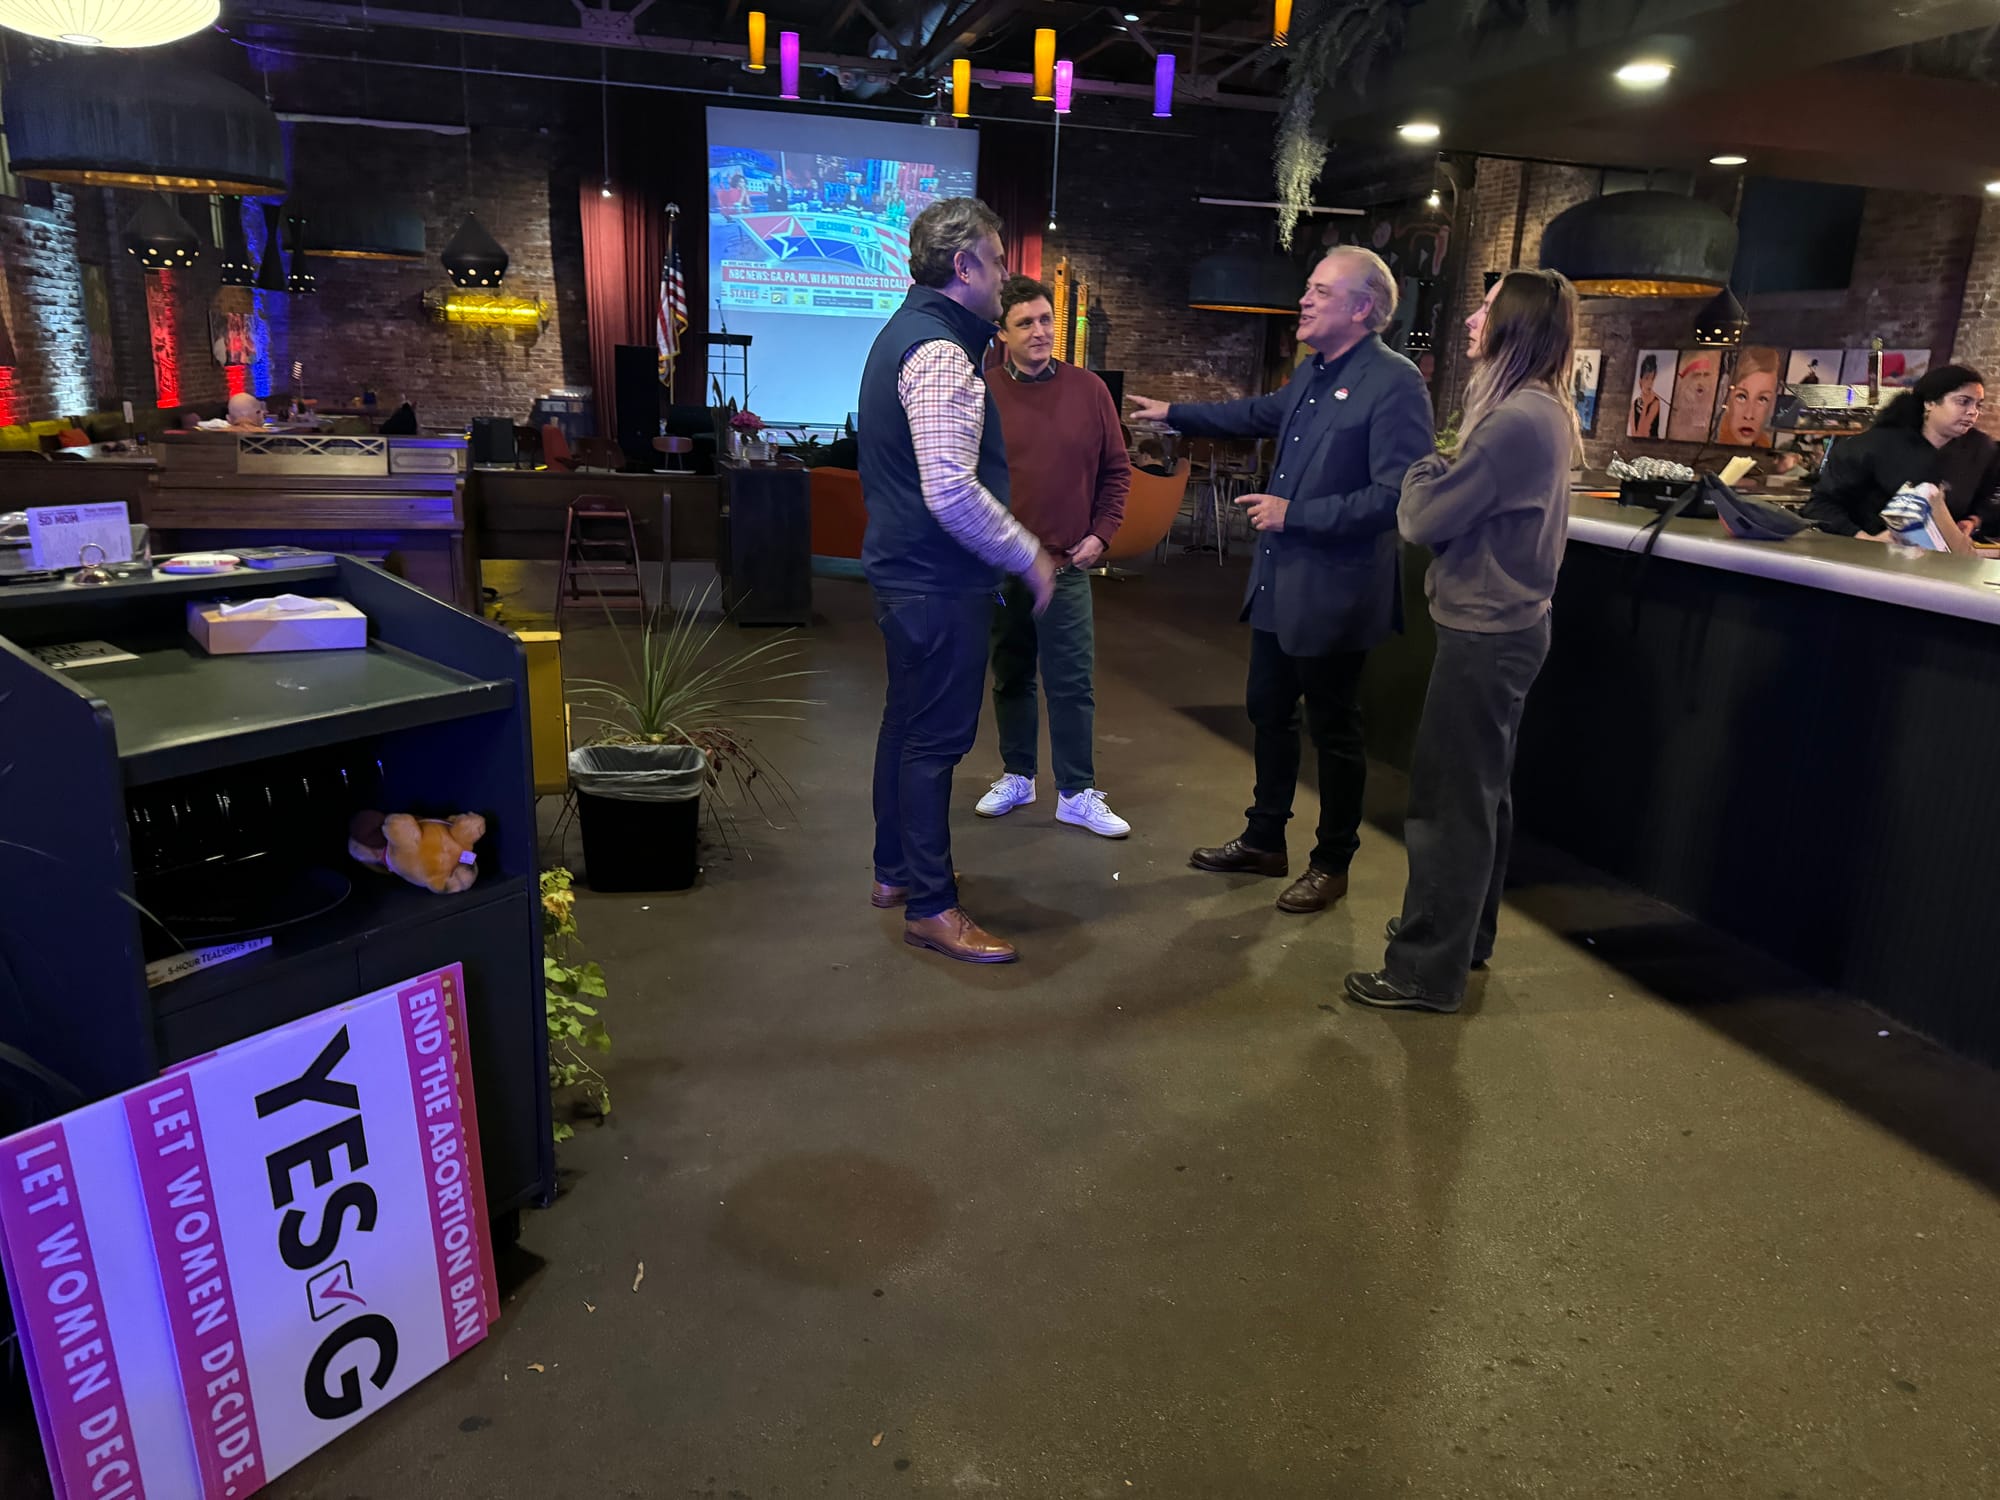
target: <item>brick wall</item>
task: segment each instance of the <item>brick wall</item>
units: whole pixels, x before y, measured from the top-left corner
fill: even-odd
[[[57,191],[51,208],[35,208],[15,199],[0,199],[0,276],[4,276],[6,317],[17,355],[9,402],[12,420],[23,423],[79,413],[90,405],[89,348],[85,327],[82,274],[78,260],[75,201],[69,193]]]
[[[1954,358],[1987,375],[1991,400],[1981,424],[1986,431],[2000,436],[2000,200],[1989,198],[1980,209],[1972,252],[1968,262],[1957,323]]]
[[[1063,134],[1057,194],[1057,230],[1045,234],[1043,260],[1045,280],[1063,256],[1090,285],[1093,366],[1125,372],[1125,391],[1174,401],[1233,399],[1261,389],[1270,317],[1197,311],[1186,306],[1190,272],[1198,258],[1232,246],[1261,251],[1271,245],[1272,217],[1268,210],[1209,207],[1193,202],[1198,194],[1262,199],[1270,195],[1270,118],[1214,111],[1165,123],[1166,130],[1198,132],[1157,137],[1080,130]],[[1143,110],[1093,101],[1093,118],[1108,124],[1154,124]]]
[[[1953,356],[1964,331],[1974,343],[1983,337],[1990,363],[2000,366],[2000,283],[2000,214],[1969,198],[1873,190],[1866,196],[1851,284],[1845,291],[1744,296],[1751,323],[1749,342],[1780,348],[1859,348],[1878,335],[1892,348],[1929,348],[1934,364]],[[1459,318],[1468,314],[1483,294],[1483,272],[1536,263],[1542,231],[1555,215],[1596,193],[1596,173],[1587,168],[1490,160],[1479,160],[1459,291]],[[1597,432],[1585,441],[1591,465],[1606,464],[1615,450],[1628,456],[1650,453],[1686,461],[1698,444],[1626,438],[1624,418],[1642,348],[1691,348],[1691,323],[1700,301],[1589,299],[1583,303],[1579,346],[1603,351]],[[1462,406],[1467,364],[1455,347],[1439,409],[1447,413]],[[1990,287],[1992,327],[1988,332],[1983,302],[1975,309],[1975,281]]]
[[[407,263],[310,257],[318,287],[316,296],[290,299],[288,330],[273,362],[288,383],[291,360],[304,361],[306,394],[330,401],[355,400],[366,381],[389,406],[408,398],[425,426],[457,427],[480,415],[526,416],[535,397],[572,379],[588,384],[588,368],[564,373],[562,319],[579,304],[558,296],[550,212],[576,219],[575,190],[551,204],[551,139],[540,131],[478,127],[470,138],[474,192],[468,200],[465,137],[342,126],[301,125],[292,136],[294,192],[302,199],[339,190],[386,193],[416,205],[426,224],[426,259]],[[451,286],[437,259],[467,210],[468,204],[510,255],[510,268],[499,290],[509,296],[542,298],[551,314],[540,334],[439,323],[424,314],[423,294]],[[580,254],[573,279],[581,286]]]

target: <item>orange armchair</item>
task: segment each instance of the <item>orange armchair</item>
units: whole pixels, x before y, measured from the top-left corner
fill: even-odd
[[[858,471],[820,466],[812,470],[809,477],[812,514],[811,547],[813,555],[834,558],[860,559],[866,520],[866,512]]]
[[[1188,459],[1178,459],[1170,476],[1159,476],[1134,468],[1123,523],[1107,549],[1103,562],[1107,566],[1134,560],[1156,552],[1166,540],[1184,501],[1190,473]]]

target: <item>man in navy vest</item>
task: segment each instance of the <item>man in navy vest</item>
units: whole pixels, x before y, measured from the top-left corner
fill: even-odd
[[[1307,870],[1277,898],[1280,911],[1320,912],[1345,894],[1362,815],[1366,766],[1358,691],[1367,651],[1401,627],[1401,574],[1397,508],[1406,471],[1433,450],[1432,409],[1418,369],[1379,338],[1394,319],[1398,290],[1390,269],[1370,250],[1342,246],[1319,261],[1301,298],[1297,338],[1316,351],[1280,392],[1228,403],[1172,404],[1134,397],[1135,420],[1162,420],[1190,436],[1276,437],[1269,492],[1239,498],[1255,530],[1254,564],[1241,615],[1253,627],[1245,708],[1254,728],[1256,784],[1243,835],[1218,847],[1196,849],[1189,862],[1203,871],[1282,877],[1289,873],[1285,837],[1300,763],[1299,708],[1318,754],[1319,823]]]
[[[976,198],[939,200],[918,216],[910,231],[911,292],[876,337],[864,369],[859,398],[859,466],[868,519],[861,556],[887,649],[887,696],[875,763],[873,797],[876,824],[874,906],[905,908],[905,942],[966,962],[1009,963],[1016,950],[979,927],[960,906],[950,851],[949,818],[954,767],[973,745],[984,687],[988,638],[999,582],[1008,573],[1028,582],[1038,615],[1052,599],[1056,563],[1011,513],[1001,424],[981,375],[982,356],[993,335],[1006,275],[998,218]]]

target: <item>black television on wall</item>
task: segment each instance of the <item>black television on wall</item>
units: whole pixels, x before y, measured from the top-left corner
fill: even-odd
[[[1847,289],[1851,281],[1866,190],[1858,187],[1776,178],[1750,178],[1745,185],[1739,217],[1739,243],[1732,276],[1732,287],[1741,295]]]

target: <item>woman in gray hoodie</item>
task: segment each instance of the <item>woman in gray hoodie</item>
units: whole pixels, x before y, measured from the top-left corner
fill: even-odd
[[[1434,552],[1425,585],[1438,643],[1412,760],[1405,835],[1410,868],[1402,915],[1390,922],[1383,969],[1347,976],[1349,997],[1375,1007],[1453,1012],[1461,1005],[1468,967],[1482,966],[1492,951],[1512,826],[1510,780],[1524,702],[1549,649],[1551,601],[1566,539],[1570,477],[1582,455],[1569,378],[1576,337],[1577,296],[1569,281],[1551,270],[1514,270],[1497,282],[1467,324],[1475,372],[1469,388],[1460,450],[1452,462],[1433,455],[1414,464],[1405,478],[1398,513],[1402,537]]]

